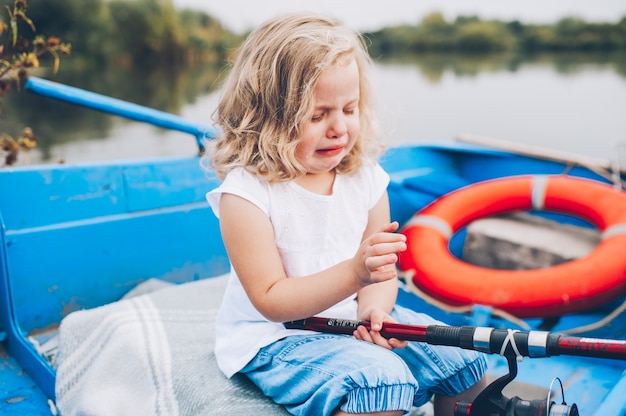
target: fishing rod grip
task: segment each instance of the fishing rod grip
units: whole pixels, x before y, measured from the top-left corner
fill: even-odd
[[[533,358],[559,355],[559,340],[562,336],[543,331],[534,331],[524,332],[505,329],[498,329],[486,327],[429,325],[426,334],[426,340],[429,344],[454,346],[466,349],[474,350],[492,354],[509,355],[514,355],[518,357],[529,357]]]
[[[522,357],[538,358],[565,355],[626,360],[626,341],[622,340],[584,338],[565,336],[544,331],[533,330],[526,332],[508,329],[498,329],[487,327],[475,327],[467,326],[463,327],[432,325],[427,327],[426,336],[426,342],[438,345],[449,345],[503,356],[514,355],[520,362]]]

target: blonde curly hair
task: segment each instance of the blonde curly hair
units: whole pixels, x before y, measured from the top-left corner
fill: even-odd
[[[349,174],[359,169],[366,159],[373,160],[382,153],[384,146],[378,141],[372,101],[372,89],[367,73],[371,62],[362,38],[336,20],[316,15],[300,13],[280,16],[268,21],[251,33],[241,47],[236,60],[225,83],[217,110],[217,124],[222,130],[221,136],[211,143],[205,156],[220,179],[235,167],[243,167],[271,182],[292,180],[306,174],[305,168],[296,160],[295,152],[301,127],[313,114],[315,87],[322,72],[341,59],[355,59],[359,70],[360,96],[359,104],[360,133],[352,150],[336,168],[336,172]]]

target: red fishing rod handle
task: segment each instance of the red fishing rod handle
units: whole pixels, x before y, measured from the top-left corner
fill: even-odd
[[[316,331],[351,335],[359,326],[363,326],[371,331],[371,325],[370,321],[316,317],[310,317],[305,319],[283,323],[287,329],[303,329]],[[396,338],[402,340],[423,342],[427,341],[426,333],[429,327],[427,326],[411,325],[385,322],[379,333],[386,338]]]

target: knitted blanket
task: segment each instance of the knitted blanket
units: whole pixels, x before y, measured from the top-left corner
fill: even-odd
[[[81,415],[151,415],[287,415],[286,411],[262,395],[260,391],[243,376],[226,379],[218,368],[213,352],[214,344],[214,321],[225,284],[225,276],[163,288],[154,292],[131,297],[98,308],[74,312],[63,320],[60,327],[56,386],[57,406],[62,416]]]

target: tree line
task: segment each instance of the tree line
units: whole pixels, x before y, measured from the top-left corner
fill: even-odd
[[[415,25],[406,25],[390,27],[366,34],[370,42],[370,53],[375,57],[412,53],[437,52],[476,53],[507,52],[529,53],[548,52],[552,53],[567,52],[605,52],[626,51],[626,15],[615,23],[590,23],[575,17],[566,17],[553,24],[525,24],[519,21],[504,22],[493,20],[482,20],[477,17],[459,17],[453,21],[447,21],[441,13],[432,13]]]
[[[27,14],[37,28],[33,37],[38,33],[59,37],[72,45],[72,62],[102,67],[107,65],[143,67],[154,66],[173,66],[198,62],[221,63],[240,42],[242,37],[224,28],[218,20],[203,12],[176,9],[171,0],[28,0]],[[0,0],[1,5],[12,3],[12,0]],[[30,29],[25,28],[19,32],[26,36]]]
[[[28,0],[28,15],[36,25],[37,32],[61,38],[72,45],[72,61],[103,68],[108,65],[140,67],[185,65],[196,63],[222,63],[247,35],[234,33],[225,28],[219,20],[201,11],[176,9],[171,0]],[[453,21],[447,21],[441,13],[432,13],[414,25],[393,26],[365,34],[370,44],[369,49],[374,58],[411,53],[436,52],[478,53],[512,51],[525,53],[574,51],[579,52],[609,52],[626,50],[626,16],[613,23],[590,23],[574,17],[564,18],[554,24],[527,24],[517,21],[506,22],[469,17],[459,17]],[[3,5],[11,0],[0,0]]]

